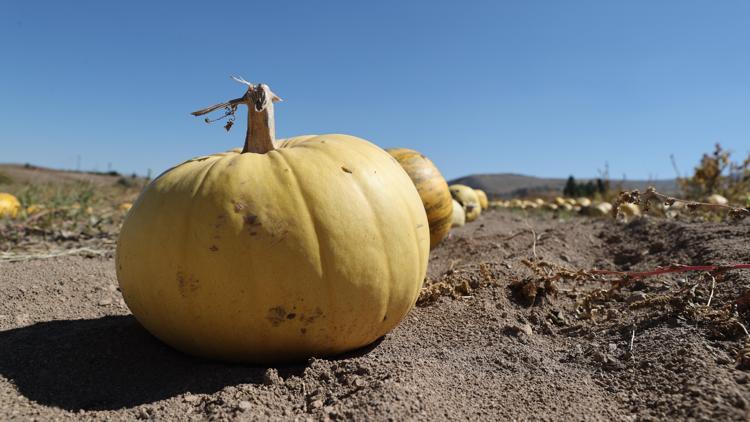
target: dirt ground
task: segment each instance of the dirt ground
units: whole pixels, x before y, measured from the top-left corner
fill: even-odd
[[[733,303],[750,287],[750,272],[732,271],[716,281],[713,295],[711,279],[698,273],[672,274],[633,283],[603,294],[609,283],[563,281],[539,286],[533,298],[528,287],[538,279],[523,261],[544,261],[571,269],[598,268],[636,270],[671,264],[724,264],[750,261],[750,222],[720,223],[691,222],[644,218],[625,223],[576,217],[564,220],[491,210],[474,223],[453,231],[449,239],[433,251],[425,291],[419,303],[397,328],[374,345],[342,357],[310,360],[295,366],[259,367],[221,364],[188,357],[156,341],[131,317],[118,292],[113,257],[68,257],[0,264],[0,420],[59,419],[120,420],[124,419],[191,420],[489,420],[750,420],[750,373],[736,368],[735,359],[745,337],[739,322],[747,325],[749,310]]]

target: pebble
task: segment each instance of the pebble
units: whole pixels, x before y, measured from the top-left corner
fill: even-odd
[[[245,400],[238,402],[238,408],[241,410],[246,411],[244,410],[249,410],[252,406],[251,402]]]
[[[100,300],[98,303],[99,306],[104,306],[111,305],[112,303],[112,299],[110,298],[107,298]]]
[[[278,371],[274,368],[269,368],[264,372],[263,379],[263,384],[268,385],[280,384],[283,383],[283,379],[279,376]]]
[[[20,325],[25,325],[29,324],[30,320],[30,316],[29,315],[24,313],[24,314],[17,315],[15,319],[16,323]]]
[[[592,356],[595,361],[601,363],[606,363],[608,360],[607,356],[603,353],[599,351],[595,351]]]
[[[634,291],[626,300],[627,303],[630,304],[637,302],[646,300],[647,299],[647,295],[643,292],[639,291]]]
[[[184,396],[183,400],[186,402],[191,403],[193,403],[199,400],[200,398],[199,396],[191,394],[187,394],[189,395]]]
[[[316,409],[318,409],[322,407],[324,402],[320,399],[317,399],[310,403],[311,408]]]

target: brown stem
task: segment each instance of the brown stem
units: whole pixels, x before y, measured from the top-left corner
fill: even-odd
[[[274,107],[272,102],[269,98],[264,105],[255,100],[248,105],[248,125],[246,134],[245,143],[242,153],[250,152],[263,154],[268,152],[274,150],[275,130]],[[263,91],[264,85],[261,84],[255,87],[255,91],[251,94],[249,89],[248,93],[260,100],[267,95]],[[260,110],[257,109],[259,104],[261,105]]]
[[[248,125],[244,147],[241,153],[258,153],[263,154],[274,150],[275,126],[273,102],[283,101],[274,94],[266,84],[253,85],[241,79],[233,78],[248,86],[246,94],[242,97],[208,107],[191,113],[195,116],[203,115],[221,108],[230,108],[226,115],[232,115],[238,105],[243,104],[248,105]]]

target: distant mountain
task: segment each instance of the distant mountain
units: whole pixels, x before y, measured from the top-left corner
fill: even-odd
[[[517,196],[529,196],[538,195],[561,194],[567,178],[544,178],[508,173],[497,173],[495,174],[482,174],[470,175],[451,180],[449,184],[459,183],[484,190],[489,197],[504,198],[509,198]],[[659,192],[667,194],[676,194],[679,189],[675,179],[668,179],[664,180],[610,180],[612,189],[621,188],[625,190],[639,189],[643,191],[649,186],[654,186]],[[579,182],[585,182],[592,179],[575,179]]]

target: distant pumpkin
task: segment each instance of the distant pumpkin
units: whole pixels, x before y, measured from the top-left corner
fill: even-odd
[[[641,212],[640,208],[637,204],[629,203],[623,203],[619,205],[618,210],[620,214],[627,218],[640,216]]]
[[[479,201],[482,210],[486,210],[489,206],[489,203],[488,198],[486,194],[483,190],[479,189],[474,189]]]
[[[452,198],[447,183],[440,172],[431,160],[417,151],[404,148],[393,148],[385,150],[396,159],[412,180],[422,200],[427,216],[430,232],[430,247],[433,248],[445,238],[450,230],[452,222]]]
[[[452,227],[460,227],[465,225],[465,212],[463,207],[456,200],[452,200]]]
[[[481,213],[481,206],[475,190],[468,186],[460,184],[454,184],[449,187],[451,194],[456,201],[459,202],[464,209],[466,216],[466,222],[470,222],[476,220]]]
[[[713,194],[709,196],[708,195],[707,202],[714,205],[726,205],[729,203],[728,202],[727,198],[721,195],[717,194]]]
[[[19,201],[14,195],[7,193],[0,193],[0,218],[6,217],[9,218],[16,218],[21,208],[21,205]]]
[[[45,208],[44,205],[38,204],[30,204],[26,209],[27,216],[28,215],[32,215],[42,211]]]

